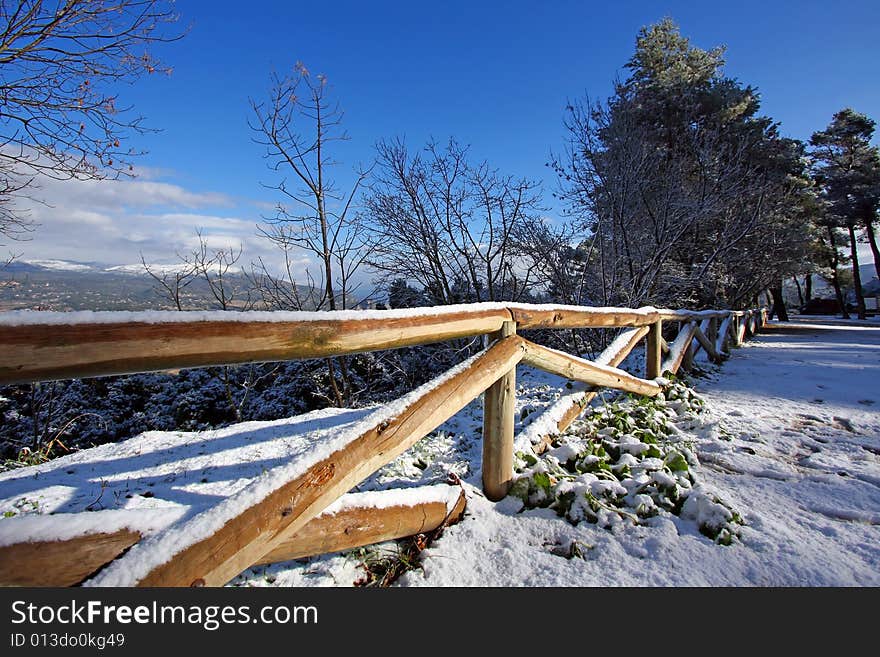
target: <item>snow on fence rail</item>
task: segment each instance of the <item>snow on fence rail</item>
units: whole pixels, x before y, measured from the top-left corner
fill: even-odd
[[[482,481],[487,498],[497,501],[506,495],[513,478],[515,371],[520,361],[580,383],[580,387],[562,398],[528,429],[546,434],[528,437],[539,452],[574,420],[603,386],[652,397],[662,391],[660,375],[690,367],[700,348],[715,362],[721,362],[731,341],[737,345],[764,325],[767,310],[697,311],[486,303],[435,308],[310,313],[140,312],[51,313],[20,311],[0,314],[0,384],[226,364],[326,357],[425,344],[489,334],[492,343],[483,351],[402,398],[371,413],[300,459],[271,469],[219,503],[188,518],[157,524],[137,519],[138,510],[110,519],[103,528],[97,513],[87,523],[73,514],[5,519],[0,527],[0,584],[154,586],[222,585],[251,565],[323,553],[434,530],[462,516],[464,493],[441,488],[387,492],[381,500],[346,493],[484,393]],[[517,332],[542,328],[626,328],[594,362],[532,343]],[[646,377],[640,378],[617,367],[643,338],[645,342]],[[678,323],[677,337],[670,343],[663,339],[663,323]],[[36,560],[23,558],[36,548],[49,558]]]

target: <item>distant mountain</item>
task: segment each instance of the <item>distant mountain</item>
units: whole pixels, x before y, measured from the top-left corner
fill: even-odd
[[[49,259],[17,260],[0,269],[0,310],[31,309],[66,311],[85,310],[131,310],[176,309],[160,291],[158,283],[145,271],[142,263],[115,265],[93,262],[83,262]],[[216,300],[203,277],[189,282],[180,297],[185,310],[216,309]],[[230,307],[242,307],[249,284],[238,268],[225,272],[224,278],[229,284],[239,290]],[[185,264],[149,264],[150,269],[159,276],[181,270]],[[303,298],[309,298],[309,287],[300,286],[299,295]]]
[[[95,271],[97,266],[93,263],[85,263],[61,260],[28,260],[23,263],[34,267],[59,271]]]
[[[10,263],[0,270],[0,274],[47,271],[81,272],[96,271],[100,271],[101,266],[96,263],[87,263],[61,260],[47,259],[45,260],[14,260]]]
[[[16,260],[10,266],[13,271],[31,271],[46,270],[64,272],[125,274],[142,276],[147,274],[143,263],[121,264],[110,265],[94,262],[85,262],[51,259],[36,259],[32,260]],[[147,265],[151,271],[157,274],[170,273],[185,271],[189,266],[184,263],[148,263]],[[230,267],[227,273],[241,274],[242,270],[238,267]]]

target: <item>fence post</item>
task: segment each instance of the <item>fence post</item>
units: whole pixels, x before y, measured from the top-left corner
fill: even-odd
[[[646,379],[653,379],[662,375],[662,350],[661,346],[662,330],[662,320],[658,320],[650,326],[646,339],[647,343],[646,350]]]
[[[713,317],[709,320],[709,324],[706,337],[712,346],[717,352],[718,322],[718,317]],[[719,365],[722,361],[722,357],[720,353],[717,353],[717,358],[712,360]]]
[[[515,366],[487,389],[484,395],[483,422],[482,480],[484,493],[489,500],[498,501],[506,496],[512,482],[513,476],[514,411],[516,384],[516,371]],[[494,334],[492,338],[499,339],[516,334],[516,321],[505,321],[500,331]]]

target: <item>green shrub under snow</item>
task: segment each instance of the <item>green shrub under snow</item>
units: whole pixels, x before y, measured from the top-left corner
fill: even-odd
[[[738,534],[741,516],[698,483],[692,470],[697,460],[690,443],[676,425],[696,418],[703,410],[704,403],[691,389],[679,382],[671,381],[656,398],[625,395],[596,409],[564,434],[556,437],[550,449],[540,456],[529,453],[517,453],[516,466],[517,476],[509,494],[521,499],[527,508],[548,507],[575,524],[584,521],[608,527],[624,518],[636,523],[656,515],[667,513],[695,521],[702,533],[721,544],[729,545]]]

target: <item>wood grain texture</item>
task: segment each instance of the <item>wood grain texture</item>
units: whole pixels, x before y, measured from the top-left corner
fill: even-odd
[[[662,372],[662,320],[659,320],[650,326],[649,331],[646,337],[646,370],[645,375],[646,379],[653,379],[659,377]]]
[[[0,547],[0,586],[66,587],[76,585],[139,541],[142,535],[125,528],[111,533],[101,533],[84,535],[65,540],[16,543],[11,545]]]
[[[593,362],[527,342],[525,355],[523,361],[532,366],[563,377],[601,387],[607,387],[646,396],[656,396],[661,390],[660,386],[653,381],[641,379],[615,367],[597,364]]]
[[[449,512],[447,502],[449,492],[437,487],[435,500],[423,501],[417,504],[385,503],[380,499],[399,500],[399,491],[394,490],[377,493],[352,493],[345,496],[346,502],[342,510],[317,516],[297,532],[283,535],[278,546],[254,565],[272,563],[343,550],[432,531],[442,524],[458,521],[464,512],[466,502],[463,489],[458,489],[458,499]],[[83,534],[66,540],[25,542],[0,547],[0,586],[43,586],[60,587],[76,585],[117,557],[142,538],[138,532],[123,529],[115,532]],[[45,516],[46,525],[52,524],[52,516]],[[141,510],[131,510],[131,516],[141,514]],[[420,500],[426,496],[420,491]]]
[[[649,326],[658,320],[660,316],[658,311],[654,310],[647,312],[635,312],[629,309],[597,309],[585,308],[581,310],[567,308],[527,309],[511,305],[510,310],[513,319],[518,323],[518,330],[542,328],[600,328]]]
[[[720,363],[722,359],[716,351],[713,342],[706,335],[701,328],[698,327],[694,332],[694,336],[701,347],[704,349],[711,360],[716,363]]]
[[[439,342],[497,331],[510,316],[506,309],[466,311],[400,318],[351,320],[318,320],[283,322],[211,321],[164,323],[97,323],[93,324],[0,326],[0,384],[99,376],[216,365],[318,358]]]
[[[514,367],[502,376],[485,391],[483,409],[482,486],[487,498],[492,501],[497,501],[505,497],[512,483],[514,474],[513,466],[514,414],[516,387],[516,368]],[[508,320],[497,335],[497,339],[503,339],[516,334],[516,323]]]
[[[433,531],[442,525],[457,522],[463,514],[466,506],[464,491],[460,489],[458,499],[452,510],[448,512],[445,498],[416,505],[356,506],[358,493],[349,494],[352,506],[333,514],[323,514],[310,521],[302,530],[282,538],[273,550],[259,559],[257,564],[267,564],[345,550]]]

